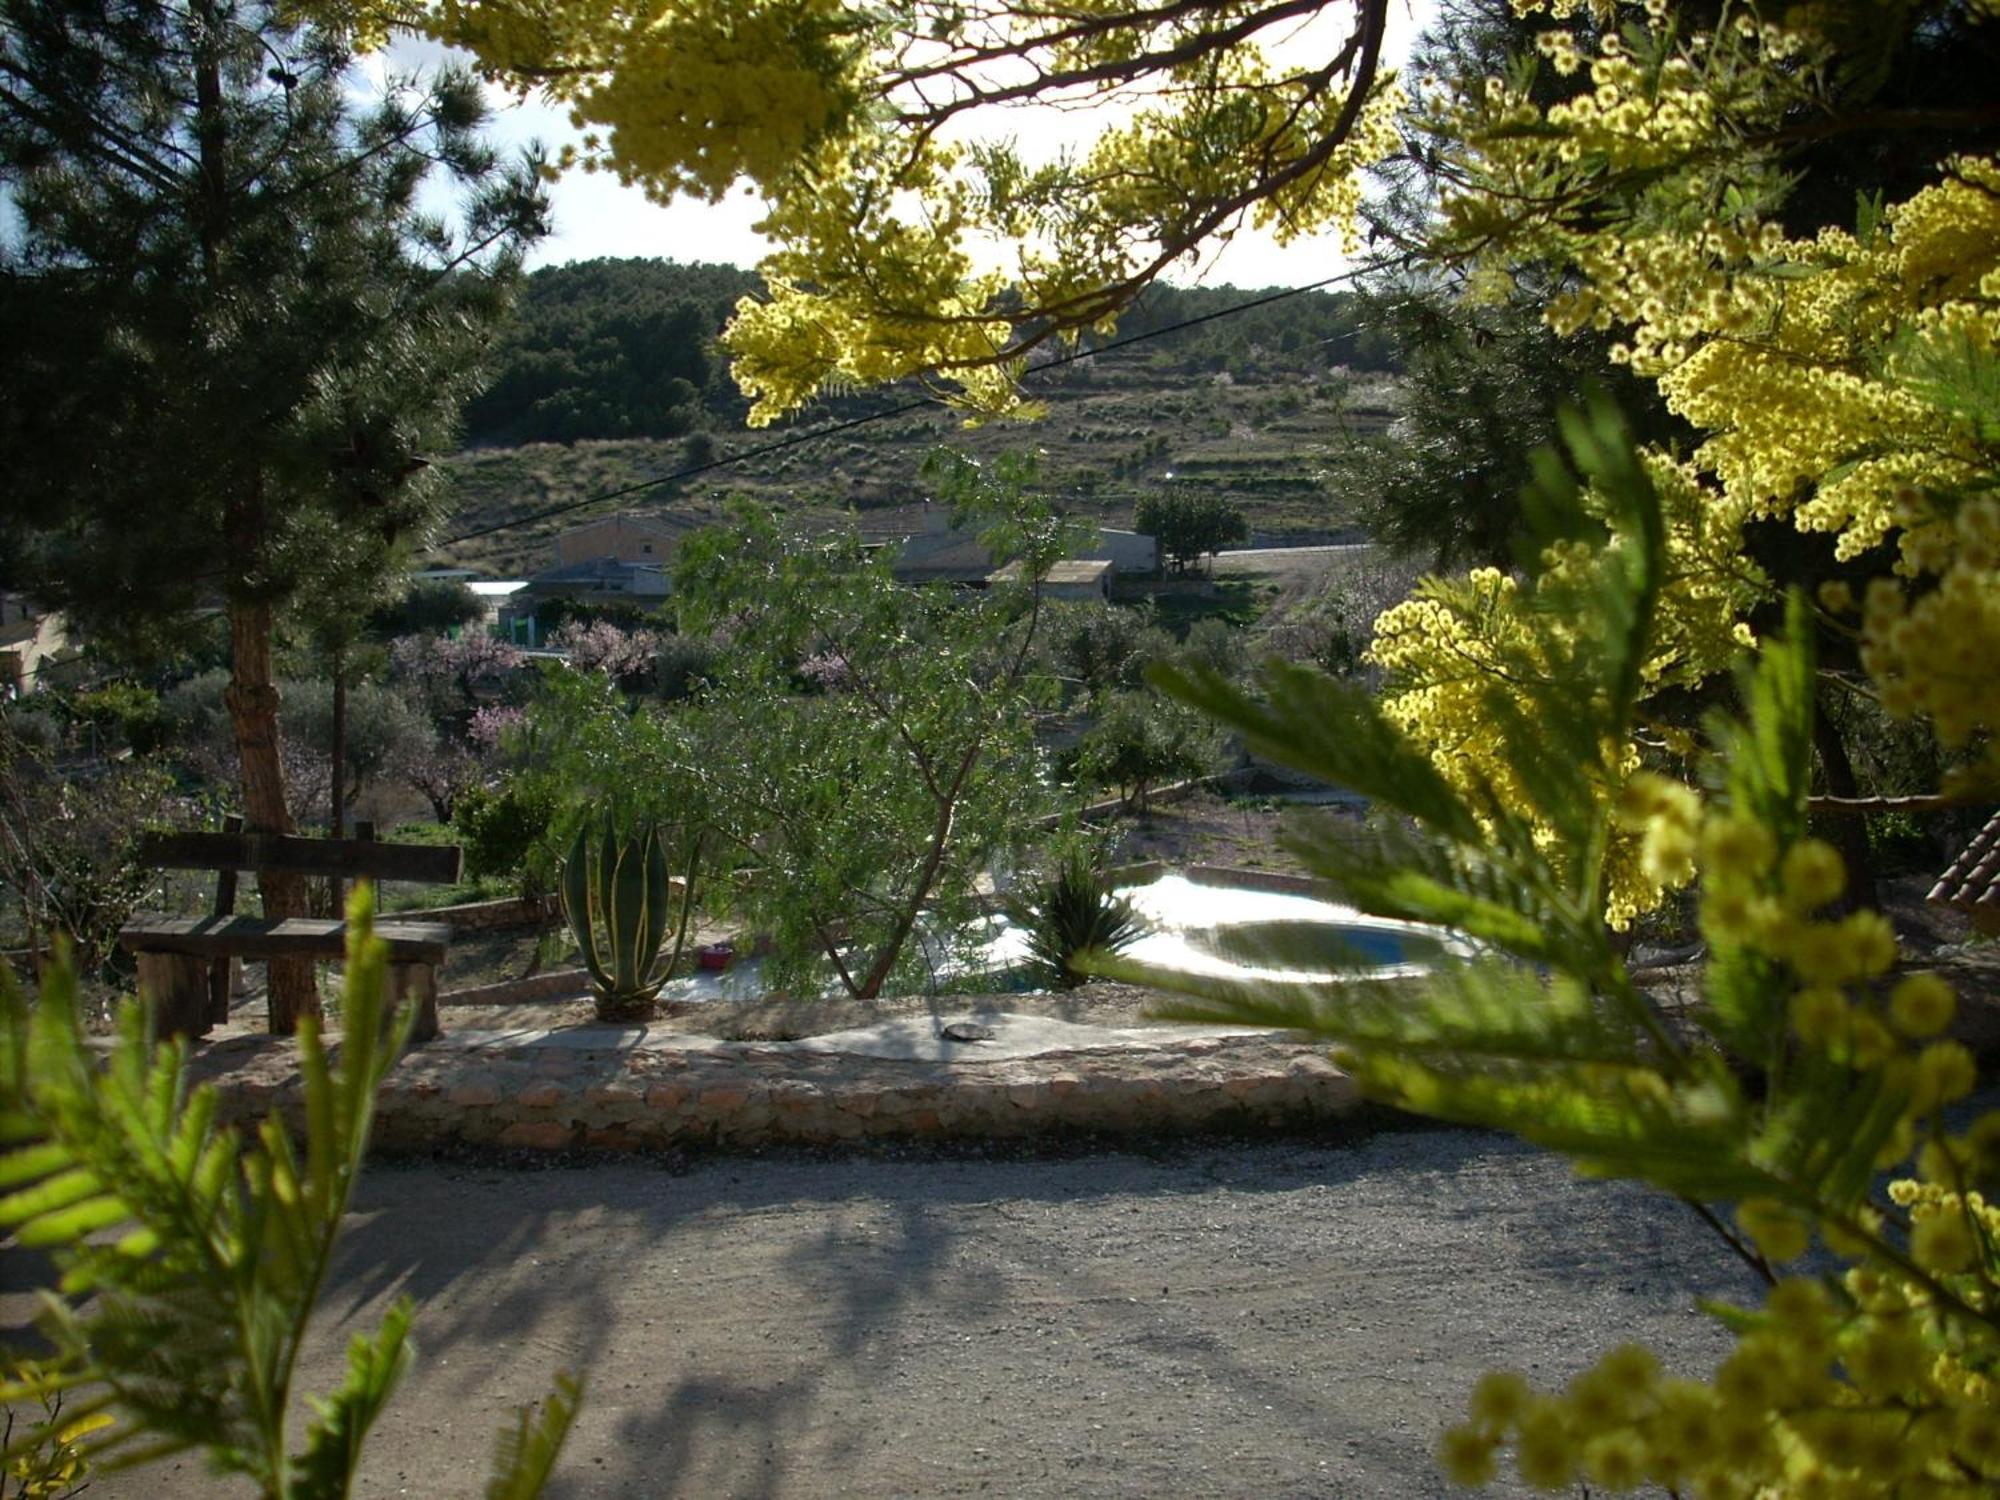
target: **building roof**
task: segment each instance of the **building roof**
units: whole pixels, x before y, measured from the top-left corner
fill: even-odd
[[[1961,910],[1984,923],[2000,921],[2000,813],[1996,813],[1977,833],[1943,874],[1928,895],[1929,902]]]
[[[540,589],[563,586],[630,588],[641,583],[654,584],[664,593],[667,585],[665,570],[657,563],[628,562],[614,557],[602,557],[576,563],[557,566],[537,573],[526,583],[530,587]]]
[[[1066,559],[1051,564],[1042,581],[1047,585],[1094,585],[1113,569],[1114,564],[1108,560],[1090,559]],[[1017,559],[990,575],[990,581],[1013,581],[1021,577],[1021,564]]]
[[[609,523],[617,523],[639,530],[652,532],[663,537],[678,536],[706,524],[691,517],[669,511],[647,513],[622,511],[587,518],[559,533],[557,540],[591,530]]]
[[[528,580],[523,579],[507,580],[478,580],[468,579],[465,586],[476,596],[487,598],[504,598],[528,586]]]
[[[847,513],[832,529],[852,528],[864,542],[878,543],[904,540],[936,529],[936,522],[931,518],[932,508],[927,501],[899,506],[859,509]]]

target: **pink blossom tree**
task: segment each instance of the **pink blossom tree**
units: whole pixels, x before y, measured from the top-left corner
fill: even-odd
[[[606,620],[568,622],[550,636],[551,646],[568,654],[571,665],[581,670],[594,671],[609,676],[623,688],[638,690],[652,673],[660,642],[656,633],[645,628],[628,632]]]

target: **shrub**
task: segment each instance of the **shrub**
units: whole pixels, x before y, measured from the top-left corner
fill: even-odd
[[[1199,714],[1146,688],[1109,696],[1097,721],[1080,741],[1075,760],[1075,774],[1091,783],[1117,788],[1129,808],[1142,813],[1147,809],[1151,790],[1162,783],[1204,775],[1214,770],[1221,754],[1221,739],[1211,724]]]
[[[130,747],[135,754],[147,754],[163,746],[166,738],[165,716],[158,693],[142,685],[125,681],[114,681],[77,696],[71,706],[77,718],[94,726],[101,736],[114,737]]]
[[[443,635],[475,624],[484,618],[485,606],[465,583],[448,578],[413,578],[400,601],[375,612],[369,619],[370,630],[386,640],[410,636]]]
[[[715,670],[718,653],[714,642],[706,636],[676,633],[659,636],[653,664],[654,691],[664,700],[675,701],[691,697],[701,685],[710,680]]]
[[[516,782],[498,790],[477,787],[460,794],[451,820],[463,844],[466,875],[473,877],[521,876],[524,889],[537,888],[544,882],[536,878],[539,862],[534,857],[558,812],[553,794],[545,787]]]
[[[1117,895],[1088,852],[1077,849],[1064,858],[1054,870],[1008,906],[1009,919],[1028,933],[1029,974],[1054,988],[1075,989],[1091,977],[1078,961],[1085,954],[1113,955],[1127,948],[1146,932],[1144,922],[1126,899]]]

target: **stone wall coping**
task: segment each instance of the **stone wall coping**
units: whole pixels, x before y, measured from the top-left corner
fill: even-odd
[[[798,1042],[734,1042],[605,1026],[449,1035],[407,1053],[383,1082],[374,1141],[385,1151],[421,1153],[463,1147],[535,1152],[754,1149],[780,1144],[822,1146],[865,1140],[937,1140],[1293,1125],[1340,1116],[1360,1106],[1359,1090],[1316,1046],[1293,1034],[1218,1028],[1099,1028],[1060,1023],[1045,1032],[1027,1024],[1049,1019],[975,1012],[976,1024],[993,1028],[995,1039],[921,1054],[882,1049],[867,1055],[823,1037],[815,1048]],[[191,1065],[196,1078],[218,1087],[223,1118],[244,1125],[273,1112],[296,1126],[303,1109],[294,1042],[262,1036],[223,1038],[198,1050]]]

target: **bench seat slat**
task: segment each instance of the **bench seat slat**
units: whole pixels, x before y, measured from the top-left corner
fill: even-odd
[[[451,884],[461,876],[462,852],[458,846],[401,844],[352,839],[342,840],[245,832],[142,833],[137,846],[137,862],[155,868],[256,871],[439,884]]]
[[[148,917],[126,925],[119,934],[120,946],[134,952],[168,952],[215,958],[338,957],[344,953],[346,924],[337,919],[295,918],[272,920],[247,916]],[[438,964],[444,960],[453,930],[444,923],[387,921],[376,923],[375,934],[385,942],[390,961]]]

